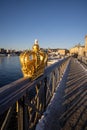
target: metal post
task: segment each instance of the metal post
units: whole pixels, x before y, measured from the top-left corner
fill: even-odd
[[[47,76],[44,80],[45,85],[44,86],[44,112],[46,108],[46,98],[47,86]]]
[[[18,130],[23,130],[23,108],[20,104],[18,100]]]
[[[24,96],[23,97],[23,130],[28,130],[28,118],[27,107],[26,98],[28,97]]]

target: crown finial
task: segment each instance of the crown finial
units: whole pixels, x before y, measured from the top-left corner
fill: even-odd
[[[35,38],[35,43],[33,44],[38,44],[38,40],[36,39]]]
[[[20,57],[20,61],[22,66],[22,70],[24,77],[28,77],[34,80],[35,79],[40,76],[44,73],[44,70],[47,64],[47,60],[48,58],[47,53],[40,50],[39,47],[38,40],[36,39],[34,44],[32,48],[32,50],[26,51],[22,53],[21,53]]]

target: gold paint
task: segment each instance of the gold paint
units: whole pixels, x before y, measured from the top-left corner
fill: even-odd
[[[40,76],[44,73],[44,70],[46,66],[47,62],[47,57],[48,59],[47,53],[45,53],[45,52],[40,50],[39,48],[38,41],[35,41],[34,46],[33,44],[32,50],[26,51],[24,51],[24,52],[20,54],[20,60],[22,68],[22,70],[24,77],[28,77],[32,79],[35,79]]]
[[[16,101],[16,112],[18,112],[18,101]]]

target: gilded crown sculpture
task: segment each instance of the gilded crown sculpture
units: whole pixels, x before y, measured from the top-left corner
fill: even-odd
[[[45,68],[47,64],[47,62],[48,56],[46,52],[40,50],[38,42],[38,40],[35,40],[35,42],[32,48],[32,50],[25,51],[20,54],[20,61],[22,68],[22,70],[24,77],[29,77],[29,78],[34,80],[35,79],[42,75],[44,72]]]

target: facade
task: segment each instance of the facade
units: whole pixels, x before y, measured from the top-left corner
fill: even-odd
[[[85,37],[85,44],[86,45],[82,46],[79,44],[70,49],[70,54],[73,55],[71,54],[76,54],[80,56],[86,56],[87,58],[87,34]]]
[[[67,49],[62,49],[56,48],[58,49],[48,49],[48,53],[52,53],[58,55],[65,55],[69,54],[69,50]]]
[[[87,34],[85,37],[85,49],[87,52]]]
[[[80,47],[81,47],[79,44],[70,49],[70,54],[78,54],[79,48]]]
[[[63,55],[67,55],[68,52],[69,54],[69,50],[65,49],[59,49],[58,52],[58,54]]]
[[[86,58],[87,56],[87,34],[85,37],[85,53],[84,51]]]
[[[6,50],[4,48],[0,48],[0,53],[3,53],[1,54],[6,53]]]

